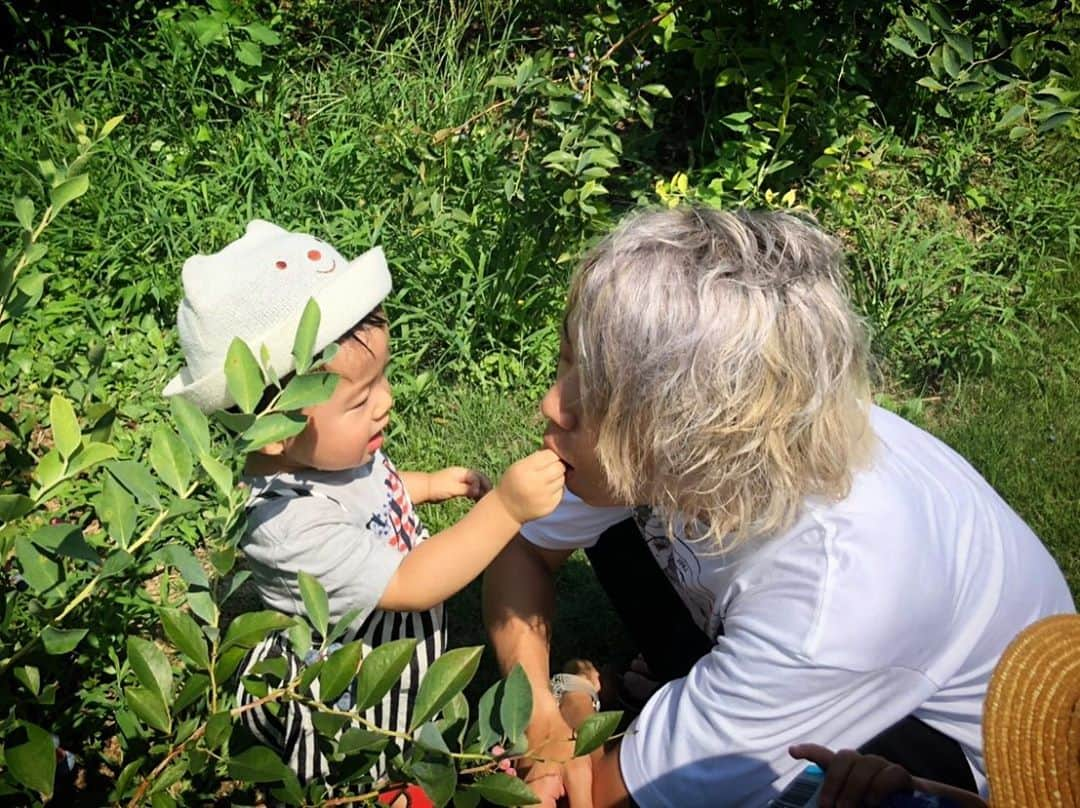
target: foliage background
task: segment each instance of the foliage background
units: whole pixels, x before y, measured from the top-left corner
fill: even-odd
[[[47,167],[70,163],[107,118],[126,116],[86,163],[91,185],[43,233],[48,248],[7,293],[0,333],[0,441],[4,497],[31,494],[57,437],[49,406],[57,393],[74,403],[84,440],[111,446],[118,459],[149,460],[154,435],[172,421],[159,392],[180,363],[173,329],[182,260],[235,239],[253,216],[318,234],[349,256],[381,242],[392,264],[395,391],[399,413],[389,444],[399,465],[426,468],[465,462],[495,473],[535,444],[541,426],[534,405],[552,374],[565,281],[576,257],[629,208],[682,202],[785,207],[810,211],[846,241],[855,298],[874,329],[881,402],[942,435],[973,461],[1048,543],[1077,593],[1080,589],[1080,552],[1073,537],[1080,467],[1077,391],[1077,260],[1080,225],[1078,85],[1080,13],[1074,2],[882,2],[788,0],[662,3],[480,0],[443,4],[309,0],[66,4],[6,0],[0,90],[0,175],[13,198],[30,197],[41,214],[54,184]],[[196,465],[190,499],[157,484],[159,493],[195,503],[157,526],[141,499],[133,519],[151,531],[142,555],[69,615],[86,635],[65,653],[25,652],[38,682],[0,676],[0,733],[8,750],[26,742],[25,721],[48,729],[74,757],[72,775],[56,775],[57,792],[90,803],[125,796],[116,779],[132,764],[127,795],[178,741],[133,714],[124,693],[138,679],[127,657],[127,637],[151,638],[169,651],[180,684],[189,673],[160,629],[161,607],[187,605],[193,582],[163,552],[168,546],[189,548],[223,595],[232,574],[230,504]],[[22,517],[6,510],[0,536],[3,590],[0,660],[34,640],[88,579],[87,564],[41,544],[40,528],[71,525],[103,560],[117,553],[126,521],[115,514],[117,477],[98,467],[59,485]],[[579,559],[564,573],[555,659],[584,654],[616,661],[632,653]],[[221,782],[254,799],[220,753],[200,770],[174,768],[151,789],[156,805],[220,797]],[[455,643],[483,643],[475,587],[453,603]],[[49,560],[63,584],[53,592],[26,586],[27,565]],[[12,210],[0,237],[9,256],[25,248],[22,224]],[[424,514],[433,530],[450,522],[464,507],[450,503]],[[35,798],[7,767],[0,782],[26,802]],[[468,693],[474,701],[495,676],[487,659]],[[215,429],[215,452],[234,463],[224,432]],[[186,720],[206,721],[209,703],[189,706]],[[222,618],[246,604],[242,588]]]

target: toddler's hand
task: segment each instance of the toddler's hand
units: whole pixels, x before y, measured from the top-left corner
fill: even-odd
[[[496,487],[495,492],[511,516],[520,524],[537,519],[551,513],[562,499],[565,471],[565,467],[554,452],[545,449],[536,452],[515,463],[508,468]]]
[[[912,777],[906,769],[882,757],[875,755],[866,755],[850,750],[832,751],[824,747],[813,744],[798,744],[790,747],[789,752],[793,757],[810,760],[826,771],[825,779],[817,803],[822,807],[867,805],[876,806],[893,794],[910,793],[915,789]]]
[[[490,480],[482,473],[474,470],[462,467],[448,467],[430,474],[429,485],[429,502],[441,502],[455,497],[464,496],[474,501],[478,500],[490,491],[492,487]]]

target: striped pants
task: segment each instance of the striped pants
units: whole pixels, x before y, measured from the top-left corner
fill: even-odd
[[[418,640],[416,652],[402,676],[381,701],[363,713],[363,718],[381,728],[398,732],[408,731],[416,695],[421,680],[427,669],[444,651],[446,639],[445,614],[441,605],[428,611],[417,613],[374,611],[358,628],[347,633],[341,642],[362,641],[365,658],[372,648],[396,639],[414,638]],[[241,713],[242,723],[259,742],[275,750],[303,783],[318,779],[326,780],[331,774],[330,765],[318,743],[318,736],[311,720],[312,709],[295,701],[282,703],[276,713],[261,705]],[[279,632],[269,636],[252,650],[241,665],[237,694],[239,706],[250,705],[258,700],[242,683],[256,665],[266,660],[283,657],[286,662],[286,681],[291,681],[301,672],[303,663],[293,652],[284,633]],[[333,706],[337,709],[351,710],[355,702],[355,681]],[[316,680],[311,687],[312,698],[319,699],[318,684]],[[381,758],[378,767],[380,775],[385,769],[385,762]],[[305,662],[314,662],[316,657],[313,651]]]

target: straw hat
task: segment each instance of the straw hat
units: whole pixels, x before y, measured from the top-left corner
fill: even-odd
[[[1080,804],[1080,615],[1068,614],[1046,618],[1025,629],[1006,649],[994,671],[988,691],[983,722],[984,750],[991,793],[991,805],[995,808],[1078,808]]]

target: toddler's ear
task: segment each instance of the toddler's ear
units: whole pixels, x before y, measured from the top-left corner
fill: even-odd
[[[272,457],[280,456],[284,451],[284,443],[280,441],[276,441],[266,445],[257,450],[255,454],[259,454]]]

